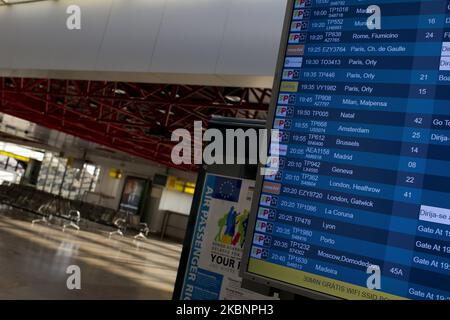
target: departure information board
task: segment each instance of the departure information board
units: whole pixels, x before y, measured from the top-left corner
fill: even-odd
[[[450,300],[450,0],[409,1],[403,0],[289,0],[288,16],[275,88],[277,103],[271,107],[272,128],[280,130],[280,169],[276,175],[258,178],[259,204],[253,208],[254,217],[250,225],[252,245],[247,250],[245,277],[293,292],[319,293],[346,299],[421,299]],[[375,288],[377,273],[375,267],[379,268],[379,285]]]

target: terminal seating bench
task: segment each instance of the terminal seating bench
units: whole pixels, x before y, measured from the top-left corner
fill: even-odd
[[[14,184],[2,184],[0,187],[0,203],[9,206],[43,216],[46,219],[38,219],[42,222],[48,222],[51,216],[64,218],[72,222],[78,226],[81,219],[83,219],[110,226],[114,226],[114,219],[117,214],[116,210],[111,209],[77,200],[66,199],[29,186]],[[79,218],[75,215],[75,211],[79,213]]]

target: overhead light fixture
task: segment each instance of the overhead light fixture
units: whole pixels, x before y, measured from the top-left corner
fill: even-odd
[[[157,109],[157,111],[163,114],[166,114],[168,112],[165,110],[161,109]],[[169,115],[174,115],[174,112],[169,112]]]
[[[122,94],[123,95],[127,93],[123,90],[121,89],[120,89],[116,89],[113,91],[117,94]]]
[[[234,103],[238,103],[241,102],[241,97],[237,96],[225,96],[226,99]]]

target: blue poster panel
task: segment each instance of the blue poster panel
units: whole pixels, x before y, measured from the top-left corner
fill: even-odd
[[[241,264],[242,254],[254,189],[254,181],[208,174],[206,176],[193,237],[181,295],[182,300],[224,300],[267,299],[267,297],[240,288],[242,280],[239,275]]]

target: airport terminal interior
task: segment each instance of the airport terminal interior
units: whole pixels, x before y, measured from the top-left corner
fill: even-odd
[[[3,275],[0,280],[0,299],[171,299],[181,252],[181,243],[195,183],[195,174],[182,171],[175,171],[170,185],[153,185],[151,189],[145,190],[148,196],[145,205],[147,210],[142,219],[118,210],[118,201],[127,182],[131,192],[145,187],[142,183],[159,173],[162,179],[171,171],[162,166],[105,148],[57,131],[47,129],[17,118],[3,115],[2,127],[1,176],[2,199],[0,221],[1,228],[0,239],[0,270]],[[65,284],[67,277],[66,270],[69,265],[78,265],[83,271],[83,290],[69,292]],[[162,221],[165,210],[172,210],[180,214],[170,220],[162,239],[161,235]],[[124,220],[125,225],[116,225],[119,218]],[[33,171],[31,181],[26,178]],[[139,233],[145,237],[135,238]],[[151,217],[150,212],[158,213]],[[124,230],[120,235],[117,230]]]
[[[0,299],[172,299],[199,168],[197,164],[175,165],[171,160],[171,132],[180,128],[191,130],[197,120],[206,127],[212,116],[252,119],[266,119],[285,8],[272,1],[265,1],[259,12],[274,15],[254,39],[250,33],[243,37],[239,35],[241,28],[253,27],[244,17],[253,8],[253,4],[188,1],[188,6],[180,6],[178,1],[19,1],[0,1],[0,190]],[[68,266],[79,266],[82,275],[81,290],[68,290]],[[262,59],[252,64],[238,58],[248,55],[250,49]],[[80,29],[76,25],[76,8],[80,9]]]
[[[450,300],[450,133],[450,0],[207,0],[0,0],[0,300],[110,300],[246,300],[313,299],[415,299]]]

